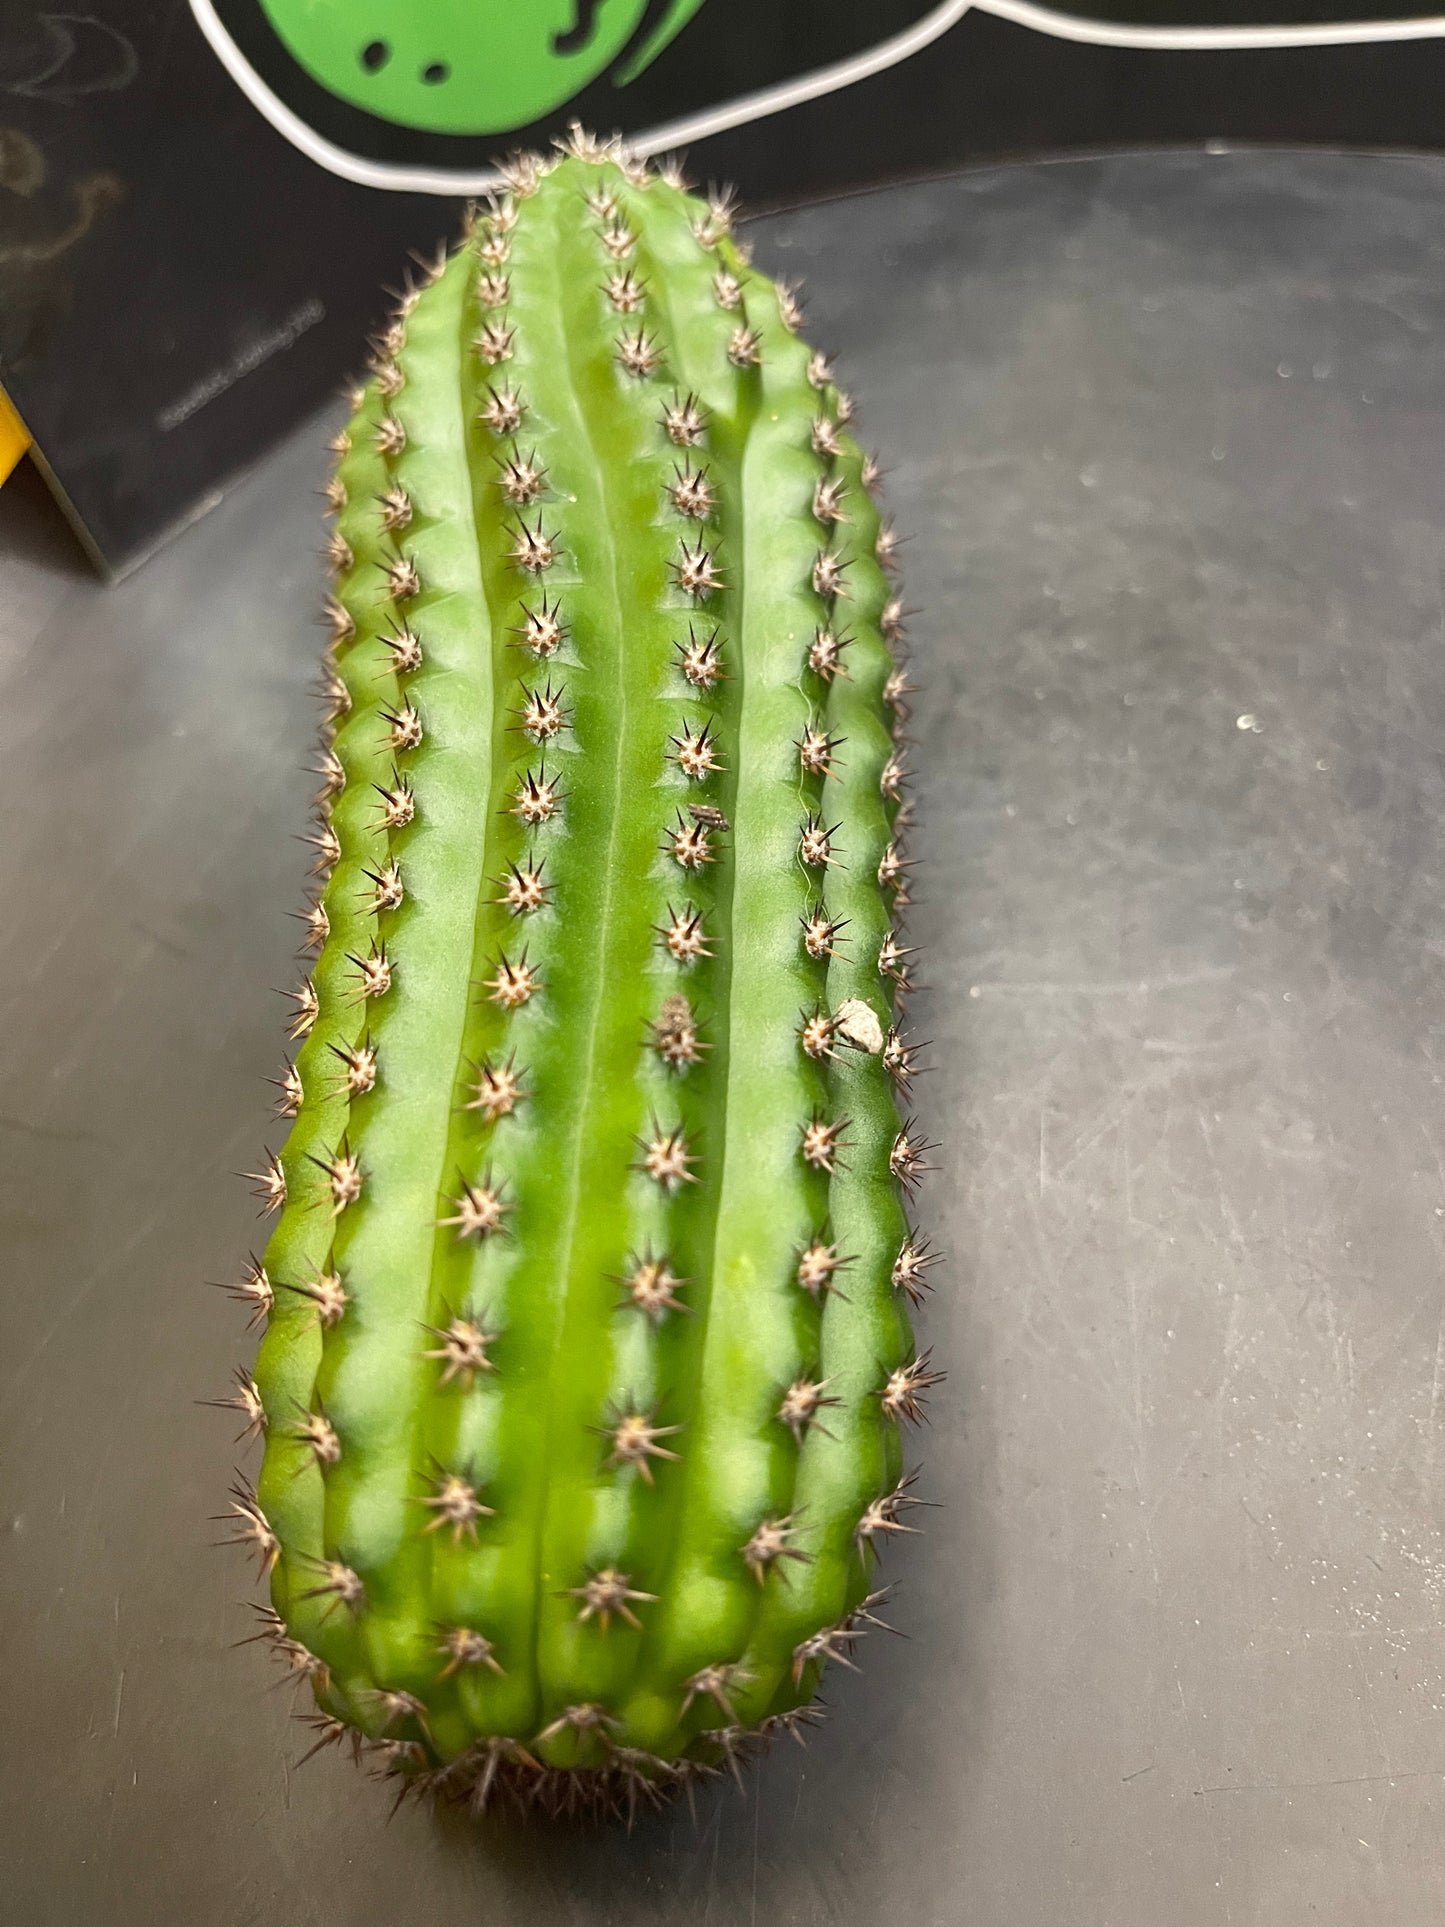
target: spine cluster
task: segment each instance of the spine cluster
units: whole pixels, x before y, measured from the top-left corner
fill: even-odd
[[[910,1219],[929,1149],[904,1111],[916,1063],[898,1014],[910,986],[901,607],[889,581],[894,549],[829,365],[798,340],[794,299],[753,269],[722,202],[578,134],[558,159],[519,158],[456,252],[402,300],[337,446],[312,879],[277,1106],[291,1130],[252,1179],[275,1232],[236,1290],[265,1336],[231,1401],[266,1450],[257,1486],[236,1485],[230,1521],[271,1581],[261,1632],[315,1696],[317,1741],[364,1745],[411,1784],[487,1799],[499,1787],[552,1804],[628,1805],[737,1762],[758,1738],[808,1722],[819,1672],[877,1622],[876,1555],[914,1506],[901,1437],[937,1376],[909,1332],[934,1256]]]

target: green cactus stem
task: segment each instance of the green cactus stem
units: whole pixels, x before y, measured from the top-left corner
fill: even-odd
[[[820,1671],[877,1623],[876,1557],[914,1505],[901,1436],[935,1378],[908,1320],[933,1260],[908,1211],[927,1148],[898,1109],[914,1065],[897,1017],[911,965],[896,919],[907,900],[897,727],[905,699],[888,536],[828,366],[797,339],[793,298],[752,268],[720,202],[691,198],[679,178],[577,134],[557,160],[519,159],[460,247],[402,301],[338,447],[313,894],[278,1106],[291,1132],[254,1178],[264,1211],[280,1214],[263,1258],[234,1289],[265,1336],[231,1403],[266,1450],[257,1483],[236,1485],[230,1522],[270,1580],[262,1632],[315,1694],[317,1739],[363,1746],[412,1785],[485,1801],[502,1788],[553,1807],[634,1807],[807,1722]]]

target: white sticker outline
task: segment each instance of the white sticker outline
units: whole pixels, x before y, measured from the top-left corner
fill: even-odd
[[[849,59],[628,137],[628,146],[641,154],[654,154],[709,137],[847,87],[906,60],[933,43],[971,12],[983,12],[1049,36],[1083,44],[1149,51],[1222,51],[1339,46],[1435,38],[1445,35],[1445,15],[1396,20],[1247,27],[1143,27],[1073,16],[1024,0],[942,0],[940,5],[906,30]],[[380,190],[455,197],[483,193],[499,183],[492,169],[454,169],[381,162],[352,153],[321,136],[281,100],[250,64],[217,14],[213,0],[189,0],[192,13],[210,47],[245,96],[277,132],[322,169],[356,184]]]

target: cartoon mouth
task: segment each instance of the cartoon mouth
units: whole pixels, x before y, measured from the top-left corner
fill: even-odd
[[[602,0],[576,0],[577,14],[574,26],[553,36],[552,45],[553,52],[560,55],[570,54],[585,46],[595,33],[597,21],[597,12]]]

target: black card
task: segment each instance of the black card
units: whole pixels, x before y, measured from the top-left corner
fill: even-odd
[[[461,200],[485,187],[491,158],[516,146],[545,145],[575,117],[600,132],[621,131],[649,151],[685,144],[698,174],[731,178],[759,206],[1008,155],[1212,139],[1429,147],[1440,145],[1445,58],[1430,15],[1413,22],[1385,0],[1108,0],[1105,6],[918,0],[69,0],[85,14],[0,0],[0,376],[98,561],[122,570],[216,498],[218,490],[354,372],[413,251],[425,257],[457,229]]]

